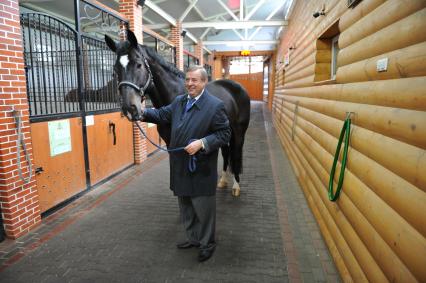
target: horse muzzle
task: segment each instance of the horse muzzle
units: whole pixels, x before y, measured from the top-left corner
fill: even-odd
[[[130,121],[132,122],[136,121],[140,121],[142,118],[141,112],[137,110],[136,106],[132,106],[129,110],[127,107],[122,107],[122,112],[125,117]]]

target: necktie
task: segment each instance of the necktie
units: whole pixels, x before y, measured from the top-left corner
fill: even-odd
[[[185,109],[185,113],[187,113],[191,108],[195,102],[197,100],[194,98],[190,98],[187,103]]]

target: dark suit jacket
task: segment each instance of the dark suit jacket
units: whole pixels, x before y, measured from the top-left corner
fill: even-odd
[[[217,181],[217,164],[218,150],[220,147],[229,143],[231,135],[231,131],[223,102],[210,94],[206,90],[189,111],[184,116],[183,114],[187,101],[187,95],[183,95],[177,96],[171,104],[158,109],[146,109],[144,113],[144,121],[159,124],[171,124],[171,138],[169,148],[185,147],[191,139],[203,139],[205,150],[199,151],[196,155],[197,160],[195,172],[191,173],[188,168],[189,158],[191,157],[184,151],[170,152],[170,187],[176,196],[203,196],[214,195],[216,191]]]

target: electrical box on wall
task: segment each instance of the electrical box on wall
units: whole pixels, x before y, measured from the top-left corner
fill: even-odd
[[[285,55],[284,60],[284,65],[287,66],[289,65],[290,61],[290,55],[288,51]]]
[[[377,72],[385,72],[387,71],[388,63],[388,58],[384,58],[377,60],[376,67]]]

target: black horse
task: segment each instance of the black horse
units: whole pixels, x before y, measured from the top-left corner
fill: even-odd
[[[117,83],[115,79],[107,81],[107,84],[97,89],[84,88],[83,94],[85,102],[118,102],[117,96],[115,92],[117,91]],[[79,102],[78,93],[78,89],[76,88],[71,90],[65,95],[64,100],[66,102]]]
[[[118,76],[120,97],[123,112],[130,121],[137,121],[141,119],[142,104],[146,94],[150,98],[154,107],[158,108],[170,104],[175,97],[186,92],[184,84],[184,74],[162,58],[152,49],[146,46],[139,45],[133,32],[128,29],[127,40],[117,43],[105,34],[105,40],[109,48],[117,54],[114,70]],[[223,159],[223,172],[217,187],[222,188],[226,187],[226,175],[228,164],[230,164],[231,171],[234,175],[234,181],[232,192],[233,196],[239,196],[240,192],[239,181],[239,175],[242,171],[242,153],[245,134],[249,124],[250,116],[250,99],[247,93],[241,85],[230,80],[218,80],[209,83],[206,87],[209,93],[221,99],[224,103],[232,131],[232,136],[229,146],[221,148]],[[158,124],[158,132],[168,146],[170,138],[170,127]]]

